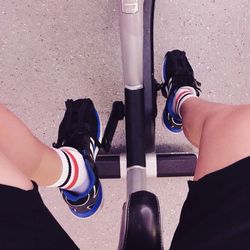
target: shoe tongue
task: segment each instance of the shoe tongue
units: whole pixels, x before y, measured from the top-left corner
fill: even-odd
[[[184,75],[178,74],[179,75],[174,75],[172,78],[173,85],[175,85],[179,87],[182,86],[189,86],[193,87],[193,85],[194,79],[192,75],[186,75],[188,74]]]
[[[89,156],[90,154],[90,136],[88,135],[84,135],[80,133],[79,134],[75,134],[73,138],[71,138],[71,140],[66,143],[65,142],[65,146],[69,146],[74,148],[78,150],[81,154],[85,156]]]
[[[173,75],[179,76],[177,75],[184,76],[193,76],[193,72],[188,70],[187,68],[179,66],[175,71]]]
[[[90,136],[86,135],[84,137],[83,135],[81,149],[79,149],[80,153],[81,151],[84,156],[88,156],[89,158],[90,154],[90,145],[91,141],[90,140]]]

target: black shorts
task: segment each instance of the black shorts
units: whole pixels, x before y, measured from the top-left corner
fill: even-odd
[[[38,191],[37,185],[34,183],[34,189],[30,191],[26,191],[16,188],[4,185],[0,185],[0,196],[1,200],[0,213],[0,250],[46,250],[79,249],[62,228],[55,219],[46,207],[43,202]]]
[[[214,173],[209,174],[197,181],[188,181],[189,193],[181,211],[180,221],[175,233],[170,250],[232,250],[246,250],[250,249],[250,156]]]

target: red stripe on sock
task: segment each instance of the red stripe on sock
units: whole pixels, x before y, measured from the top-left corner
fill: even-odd
[[[175,103],[175,108],[176,108],[180,98],[185,94],[192,93],[188,90],[183,90],[183,92],[182,92],[177,96],[175,100],[176,100]],[[176,112],[176,110],[173,111]]]
[[[75,184],[78,178],[79,174],[79,167],[77,162],[75,158],[69,151],[64,149],[64,150],[69,156],[73,163],[74,167],[74,177],[71,183],[71,184],[66,187],[64,187],[64,189],[68,189],[72,188]]]

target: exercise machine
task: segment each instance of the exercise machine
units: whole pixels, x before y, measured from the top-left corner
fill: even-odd
[[[161,226],[160,209],[158,199],[155,194],[147,191],[146,180],[149,177],[193,176],[196,160],[196,155],[192,153],[157,153],[155,145],[155,121],[157,114],[157,91],[162,88],[162,84],[156,82],[154,75],[153,25],[155,0],[118,0],[119,4],[119,11],[120,35],[122,56],[123,78],[125,93],[125,101],[114,101],[112,109],[104,134],[102,142],[102,147],[106,153],[98,156],[96,162],[100,178],[126,178],[127,184],[127,199],[124,204],[118,250],[163,250],[163,245]],[[110,154],[112,141],[118,122],[125,119],[126,139],[126,152],[121,152],[118,154]]]

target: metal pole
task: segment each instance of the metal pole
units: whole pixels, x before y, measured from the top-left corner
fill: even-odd
[[[144,100],[143,77],[143,8],[144,0],[119,0],[120,16],[120,32],[122,56],[123,76],[125,91],[125,114],[126,126],[127,172],[127,196],[134,192],[146,189],[146,168],[144,130],[145,132],[144,111]]]

